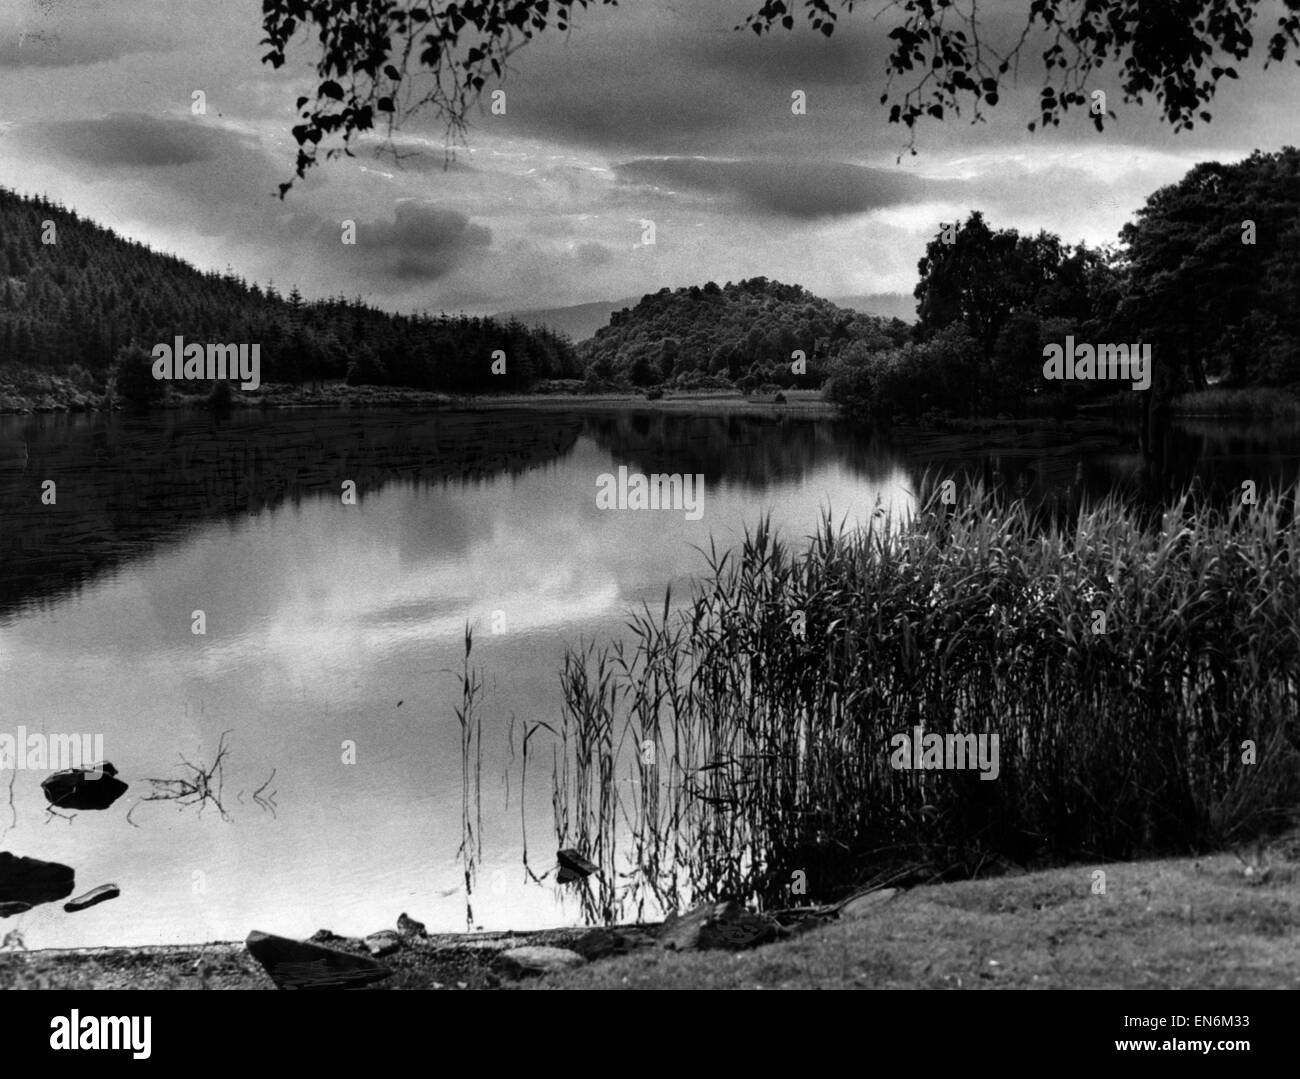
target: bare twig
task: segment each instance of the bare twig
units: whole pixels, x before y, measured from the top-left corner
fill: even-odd
[[[230,820],[222,802],[224,761],[229,751],[226,740],[231,731],[227,730],[221,734],[216,755],[209,767],[203,768],[181,756],[181,763],[190,771],[190,775],[177,778],[150,778],[146,780],[154,788],[138,802],[127,815],[128,822],[138,827],[132,819],[133,814],[140,804],[147,802],[168,801],[176,802],[182,809],[198,804],[200,813],[210,803],[215,806],[222,819]]]

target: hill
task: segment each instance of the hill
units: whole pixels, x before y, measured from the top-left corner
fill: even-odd
[[[841,307],[798,287],[758,277],[720,287],[715,282],[645,295],[638,304],[612,313],[609,324],[577,347],[590,382],[628,382],[642,387],[666,382],[685,387],[713,378],[730,380],[743,389],[766,382],[781,386],[816,387],[824,380],[828,363],[850,342],[864,340],[882,348],[903,343],[910,328],[898,319],[888,320]],[[803,365],[797,364],[799,350],[803,353]]]
[[[634,307],[638,302],[637,296],[614,301],[599,301],[554,308],[543,308],[503,312],[493,316],[500,321],[516,320],[528,326],[543,327],[577,342],[586,341],[607,325],[612,315],[621,309]],[[879,293],[828,298],[837,307],[886,318],[897,318],[909,323],[916,322],[916,298],[910,294],[894,293]]]
[[[161,390],[145,368],[152,346],[180,335],[192,342],[260,344],[261,381],[286,383],[345,378],[352,384],[380,384],[459,392],[529,389],[538,379],[572,377],[580,374],[572,344],[550,331],[487,318],[392,314],[344,297],[307,301],[294,289],[287,297],[234,275],[210,273],[117,235],[48,200],[0,189],[0,389],[55,383],[94,395],[128,383],[148,398]],[[505,375],[492,375],[492,353],[499,348],[508,355]]]

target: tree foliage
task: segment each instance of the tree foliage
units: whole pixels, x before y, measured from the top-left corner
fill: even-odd
[[[833,363],[826,393],[850,415],[863,420],[918,415],[927,411],[982,412],[1022,410],[1037,397],[1073,401],[1123,388],[1105,380],[1043,384],[1043,348],[1073,335],[1079,342],[1151,345],[1155,397],[1203,387],[1215,373],[1234,386],[1300,387],[1300,152],[1291,146],[1272,154],[1258,151],[1237,164],[1198,163],[1179,182],[1155,191],[1120,233],[1118,246],[1101,250],[1067,244],[1045,231],[1033,237],[990,227],[977,211],[959,226],[942,226],[919,265],[917,342],[901,347],[853,346]]]
[[[263,0],[263,44],[270,48],[262,60],[279,69],[286,61],[291,42],[300,31],[313,42],[318,83],[314,95],[297,99],[301,122],[291,130],[299,146],[295,173],[300,179],[316,162],[322,140],[337,135],[341,145],[327,148],[327,157],[350,152],[351,141],[383,120],[390,134],[402,119],[430,106],[445,120],[448,138],[463,137],[467,109],[479,96],[490,77],[502,78],[508,58],[540,31],[568,29],[575,8],[587,8],[592,0],[462,0],[446,3],[435,0]],[[281,198],[292,185],[293,180],[280,184]],[[598,0],[602,5],[617,6],[617,0]]]
[[[1118,330],[1160,341],[1165,361],[1186,372],[1192,386],[1203,386],[1209,373],[1222,373],[1233,384],[1285,385],[1300,382],[1300,237],[1300,150],[1290,146],[1272,154],[1258,151],[1238,163],[1199,162],[1180,181],[1155,191],[1120,234],[1124,288],[1114,316]]]
[[[1085,109],[1099,131],[1113,111],[1099,108],[1086,91],[1092,76],[1105,64],[1118,65],[1123,99],[1141,106],[1150,95],[1176,132],[1211,120],[1210,106],[1220,80],[1239,77],[1233,62],[1247,60],[1264,34],[1265,67],[1284,60],[1300,40],[1300,0],[1151,0],[1030,0],[1021,31],[1004,45],[988,38],[988,0],[891,0],[876,7],[893,19],[882,106],[889,105],[888,122],[906,126],[913,154],[916,125],[926,117],[941,121],[970,109],[976,123],[999,102],[1008,81],[1035,47],[1045,71],[1030,127],[1057,125],[1070,109]],[[298,98],[296,178],[316,164],[323,141],[338,139],[325,154],[349,153],[353,140],[382,122],[389,131],[416,112],[429,107],[445,122],[448,139],[464,138],[467,112],[490,80],[503,78],[508,58],[540,32],[568,29],[576,10],[598,4],[616,7],[612,0],[263,0],[264,62],[283,67],[294,39],[302,34],[312,51],[318,81],[314,93]],[[793,29],[798,16],[829,38],[841,12],[852,13],[859,0],[767,0],[740,25],[758,34]],[[292,179],[280,185],[281,198],[294,183]]]
[[[1072,247],[1046,231],[1034,236],[1022,236],[1015,229],[992,230],[977,210],[960,227],[946,226],[928,245],[918,268],[920,279],[917,288],[919,327],[925,332],[933,332],[961,320],[988,359],[1013,313],[1028,311],[1044,316],[1061,316],[1083,321],[1095,316],[1105,282],[1106,262],[1104,255],[1082,244]]]
[[[260,344],[262,381],[289,382],[344,379],[456,392],[486,392],[527,389],[538,379],[579,377],[580,369],[572,343],[551,331],[479,317],[392,314],[342,296],[306,302],[294,288],[286,300],[269,285],[249,284],[232,273],[201,272],[181,260],[120,237],[43,198],[27,198],[0,188],[0,365],[58,371],[84,367],[101,390],[116,370],[119,385],[130,385],[147,400],[151,388],[136,385],[137,367],[119,371],[122,361],[138,359],[138,351],[183,336],[187,341]],[[58,244],[41,244],[42,223],[50,219],[57,225]],[[506,352],[506,374],[491,373],[492,352]]]
[[[982,0],[895,0],[883,9],[901,13],[901,21],[887,34],[892,44],[886,68],[890,85],[880,102],[890,105],[889,121],[913,130],[920,119],[960,115],[963,104],[973,107],[975,121],[998,103],[1006,76],[1013,75],[1031,40],[1039,39],[1045,75],[1037,116],[1027,127],[1057,125],[1068,110],[1092,105],[1085,92],[1092,74],[1107,63],[1118,64],[1124,101],[1142,105],[1147,95],[1155,97],[1163,119],[1180,131],[1212,118],[1208,106],[1221,79],[1239,77],[1229,60],[1244,61],[1256,46],[1255,29],[1263,8],[1277,11],[1265,48],[1265,66],[1285,59],[1290,49],[1300,43],[1300,1],[1285,0],[1281,7],[1257,0],[1030,0],[1023,30],[1005,50],[995,46],[978,22],[990,6]],[[792,28],[797,2],[769,0],[745,24],[760,34],[777,26]],[[830,0],[803,0],[804,14],[813,27],[830,36],[837,17]],[[1102,131],[1108,110],[1090,110],[1093,126]],[[890,93],[897,80],[911,81],[898,101]],[[856,0],[839,0],[840,10],[853,11]]]
[[[868,340],[881,348],[905,340],[910,330],[899,320],[887,320],[842,308],[799,287],[758,277],[721,287],[714,283],[645,295],[635,308],[614,312],[608,325],[577,347],[581,360],[602,379],[645,386],[671,381],[680,387],[693,387],[709,376],[737,385],[757,387],[767,383],[782,387],[821,385],[828,361],[852,340]],[[804,352],[804,372],[798,375],[793,368],[796,349]]]

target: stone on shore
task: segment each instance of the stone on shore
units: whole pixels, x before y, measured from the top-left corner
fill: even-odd
[[[525,946],[504,951],[498,959],[506,972],[517,978],[542,975],[560,972],[583,965],[586,961],[581,955],[568,949],[548,946]]]
[[[64,898],[72,892],[75,884],[75,874],[73,868],[57,863],[51,863],[32,858],[16,856],[9,852],[0,852],[0,903],[26,903],[31,906]]]
[[[373,958],[382,958],[400,950],[403,945],[403,940],[397,933],[391,930],[384,930],[367,936],[362,943]]]
[[[67,912],[77,912],[118,897],[120,893],[119,887],[115,884],[109,883],[97,887],[88,892],[65,903],[63,909]]]
[[[782,927],[773,917],[749,912],[733,900],[700,905],[683,915],[670,915],[661,926],[658,942],[661,947],[682,951],[698,949],[734,949],[762,944],[784,934]]]
[[[116,777],[117,770],[110,762],[103,762],[86,769],[68,769],[56,772],[42,781],[41,786],[49,803],[61,809],[80,810],[101,810],[109,808],[128,788],[127,784]]]
[[[347,945],[360,948],[360,943],[357,939],[339,935],[328,929],[323,928],[316,931],[308,940],[308,942],[329,945]]]
[[[356,955],[315,944],[268,934],[254,930],[246,940],[246,947],[280,989],[321,989],[346,988],[368,984],[391,976],[394,971],[366,956]]]

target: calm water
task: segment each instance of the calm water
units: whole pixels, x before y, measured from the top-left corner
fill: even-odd
[[[796,542],[828,507],[838,519],[864,523],[878,504],[906,512],[923,468],[987,470],[1044,495],[1077,483],[1093,494],[1118,486],[1152,497],[1196,474],[1210,488],[1296,480],[1300,432],[1210,425],[1179,429],[1155,471],[1105,425],[1019,438],[914,438],[906,446],[865,440],[832,421],[649,413],[371,413],[126,416],[0,417],[0,733],[95,734],[131,789],[111,810],[48,818],[36,770],[0,774],[0,849],[73,865],[79,892],[112,880],[122,897],[79,914],[65,914],[59,901],[0,922],[0,930],[21,929],[29,947],[240,939],[252,928],[300,936],[322,927],[353,935],[391,926],[401,910],[442,931],[466,928],[461,842],[462,775],[457,705],[465,624],[476,627],[472,664],[483,669],[482,858],[473,922],[486,928],[530,928],[576,921],[579,905],[551,883],[522,884],[521,833],[526,826],[532,867],[540,874],[555,865],[548,750],[537,735],[528,792],[520,797],[522,726],[559,715],[558,673],[566,644],[618,635],[628,608],[683,592],[705,563],[697,547],[733,545],[763,511]],[[596,478],[623,465],[633,472],[703,473],[703,518],[692,522],[682,511],[598,511]],[[153,778],[177,778],[211,760],[227,730],[222,806],[141,801]],[[56,481],[56,504],[41,504],[41,481]],[[357,483],[357,505],[342,503],[343,481]],[[190,632],[195,610],[205,614],[206,635]]]

